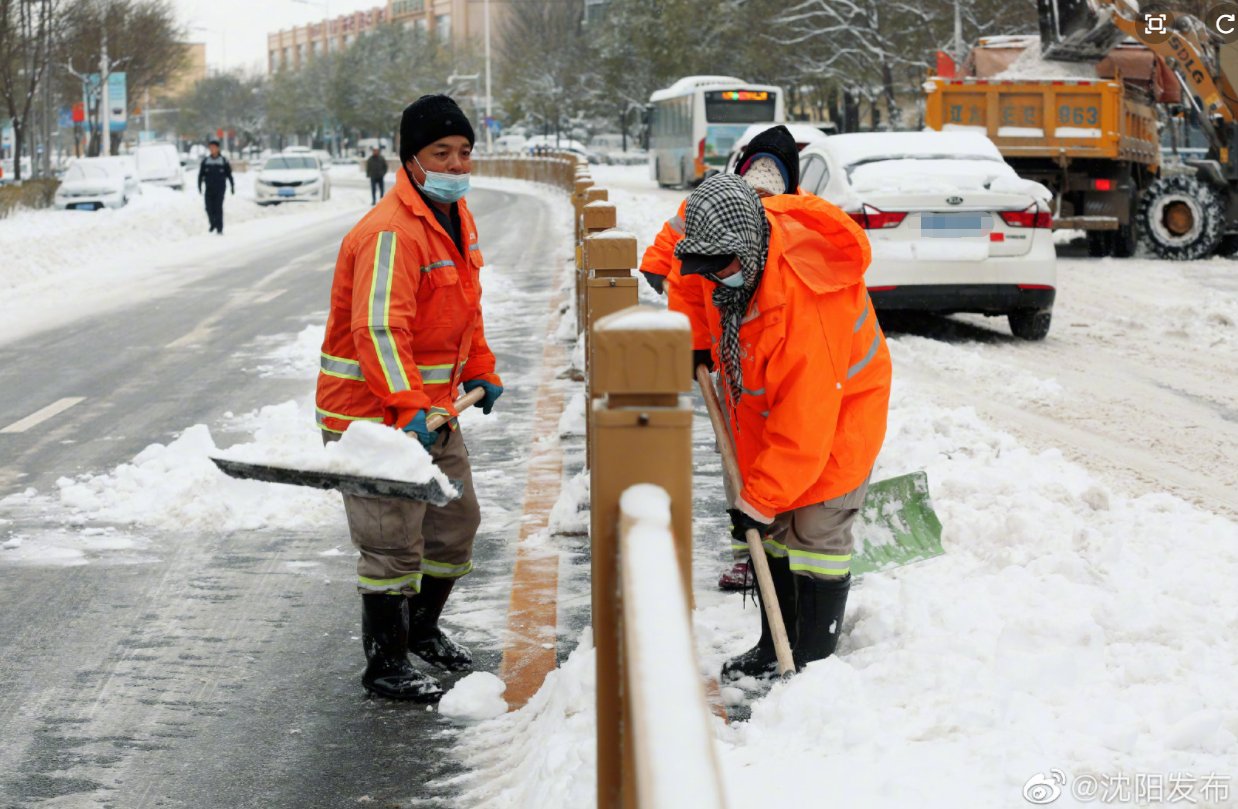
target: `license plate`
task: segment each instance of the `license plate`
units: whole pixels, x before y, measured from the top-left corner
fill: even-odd
[[[90,202],[92,203],[78,203],[68,206],[72,209],[77,210],[88,210],[92,211],[96,209],[96,203]]]
[[[295,196],[295,189],[286,187],[278,189],[278,195],[282,197],[290,197]]]
[[[920,218],[921,236],[928,238],[982,237],[993,229],[993,216],[986,212],[953,212],[951,213],[923,213]]]

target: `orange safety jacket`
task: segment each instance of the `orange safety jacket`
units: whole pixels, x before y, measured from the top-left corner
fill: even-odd
[[[674,254],[674,249],[684,234],[684,219],[687,199],[680,205],[676,215],[663,224],[654,241],[642,256],[640,271],[663,276],[669,309],[683,314],[689,318],[692,334],[692,346],[694,350],[705,350],[710,348],[709,326],[706,311],[713,285],[699,275],[682,276],[680,272],[681,262]],[[796,194],[803,194],[802,190],[797,190]]]
[[[317,388],[317,423],[325,430],[342,433],[353,421],[366,420],[404,427],[419,410],[441,410],[457,416],[453,404],[459,384],[476,378],[502,385],[495,371],[495,359],[484,337],[479,269],[484,265],[474,221],[463,199],[458,204],[464,256],[434,216],[403,170],[398,170],[395,193],[387,195],[345,237],[338,254]]]
[[[892,370],[891,358],[862,277],[871,260],[871,249],[864,231],[838,208],[814,195],[781,195],[763,200],[771,230],[766,267],[738,334],[742,353],[742,394],[736,408],[726,408],[744,485],[735,506],[766,521],[783,512],[828,500],[856,489],[869,476],[885,436]],[[722,331],[719,308],[710,304],[706,309],[716,367],[725,375],[717,350]]]

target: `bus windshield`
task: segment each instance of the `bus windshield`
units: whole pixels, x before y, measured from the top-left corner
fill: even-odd
[[[728,90],[726,91],[706,91],[705,96],[705,113],[707,122],[712,123],[745,124],[775,121],[776,105],[776,94],[768,91]]]

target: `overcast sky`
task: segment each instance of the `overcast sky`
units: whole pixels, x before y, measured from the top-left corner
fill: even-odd
[[[187,30],[188,40],[206,43],[208,68],[255,67],[265,72],[266,60],[267,33],[325,19],[324,5],[332,17],[353,11],[385,6],[385,0],[314,0],[305,3],[294,0],[171,0],[179,21]]]

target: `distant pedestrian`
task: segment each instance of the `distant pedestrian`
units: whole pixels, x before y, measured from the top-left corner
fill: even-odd
[[[229,161],[221,154],[219,141],[212,139],[208,143],[209,155],[202,160],[198,174],[198,191],[205,194],[205,205],[210,227],[209,232],[215,232],[222,235],[223,229],[223,204],[226,185],[231,185],[231,193],[235,195],[235,186]]]
[[[388,164],[381,152],[381,147],[376,145],[366,163],[366,173],[370,180],[372,199],[372,206],[385,195],[385,177],[388,171]]]

